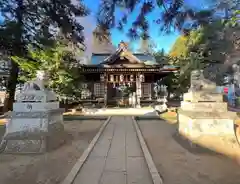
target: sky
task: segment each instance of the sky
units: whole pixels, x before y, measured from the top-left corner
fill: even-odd
[[[155,18],[159,16],[159,10],[150,13],[148,17],[148,18],[150,25],[150,31],[149,31],[151,39],[153,40],[156,46],[156,50],[160,50],[164,49],[165,52],[168,53],[172,47],[179,35],[180,34],[176,31],[171,33],[172,34],[167,34],[159,31],[159,27],[160,26],[155,23],[154,22]],[[84,25],[85,44],[87,48],[87,50],[85,54],[86,56],[91,57],[92,49],[92,31],[95,29],[96,25],[96,14],[98,10],[100,4],[100,0],[82,0],[86,6],[90,9],[91,13],[89,16],[85,17],[77,18],[83,27]],[[126,35],[127,34],[116,29],[112,29],[111,34],[112,42],[116,47],[121,40],[132,43],[131,47],[132,46],[135,51],[139,48],[139,41],[132,42],[129,39]],[[209,0],[185,0],[185,6],[189,6],[192,8],[198,9],[200,8],[204,8],[209,5]],[[131,23],[135,20],[140,11],[140,7],[136,7],[132,14],[129,17],[127,26],[124,28],[127,30],[131,27]],[[116,17],[120,17],[122,13],[123,9],[119,9],[116,13]],[[78,4],[80,0],[72,0],[73,5],[74,4]]]
[[[159,31],[159,27],[160,26],[155,23],[154,24],[155,17],[159,17],[159,10],[153,12],[149,14],[148,18],[150,25],[150,31],[149,31],[151,39],[153,40],[156,46],[156,50],[160,50],[164,49],[165,52],[168,53],[172,47],[179,35],[180,34],[176,31],[171,33],[172,34],[167,34]],[[89,35],[89,31],[90,33],[94,28],[96,24],[95,20],[96,14],[98,10],[100,4],[100,0],[83,0],[86,6],[90,9],[91,13],[89,16],[82,19],[81,20],[82,25],[85,27],[85,35],[86,43],[87,47],[90,44],[88,44],[91,39]],[[123,41],[130,42],[129,38],[125,35],[127,34],[116,29],[112,29],[111,32],[112,43],[116,46],[117,46],[119,42],[123,40]],[[207,0],[185,0],[185,6],[189,6],[195,8],[195,9],[199,9],[199,7],[204,8],[208,5]],[[128,22],[128,23],[125,28],[127,30],[131,27],[131,23],[134,21],[138,14],[140,10],[140,7],[137,7],[129,17]],[[139,48],[139,41],[135,41],[132,45],[134,49],[135,50]],[[122,10],[120,8],[116,14],[117,18],[120,15]]]

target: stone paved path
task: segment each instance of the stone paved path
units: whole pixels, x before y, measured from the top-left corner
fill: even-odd
[[[87,160],[78,174],[73,183],[76,184],[152,184],[152,180],[145,161],[133,123],[131,117],[117,116],[112,117],[110,121],[90,154]]]

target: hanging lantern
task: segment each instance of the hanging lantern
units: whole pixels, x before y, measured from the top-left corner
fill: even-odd
[[[114,75],[110,75],[110,81],[113,82],[114,82]]]
[[[138,77],[140,78],[140,82],[145,82],[145,79],[143,74],[142,74]]]
[[[130,81],[133,82],[134,80],[134,76],[132,75],[130,75]]]
[[[104,75],[102,73],[100,76],[100,81],[103,82],[104,82]]]
[[[124,75],[121,74],[120,77],[120,82],[123,82],[124,80]]]

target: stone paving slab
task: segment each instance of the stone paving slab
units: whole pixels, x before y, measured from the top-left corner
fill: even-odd
[[[109,123],[98,141],[89,156],[87,160],[73,182],[73,184],[151,184],[153,183],[146,163],[143,155],[131,117],[116,116],[112,117]]]
[[[108,171],[104,171],[100,182],[98,183],[101,184],[127,184],[126,173],[124,172],[120,172]]]
[[[128,157],[127,160],[127,169],[128,173],[127,177],[128,183],[135,184],[144,184],[149,183],[149,180],[148,175],[149,175],[147,166],[146,165],[144,157]]]

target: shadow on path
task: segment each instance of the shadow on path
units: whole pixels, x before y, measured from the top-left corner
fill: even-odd
[[[5,125],[0,125],[0,141],[5,132]]]
[[[182,147],[189,152],[193,154],[204,154],[216,156],[219,155],[217,156],[222,156],[221,154],[204,147],[201,146],[195,143],[194,143],[190,140],[181,135],[176,131],[172,136],[173,139]]]
[[[202,147],[203,146],[191,146],[191,142],[185,139],[177,134],[177,124],[170,124],[165,121],[159,120],[140,120],[138,122],[144,138],[153,158],[155,164],[164,181],[164,184],[207,184],[235,184],[239,183],[240,174],[239,169],[239,165],[233,160],[228,157]]]

